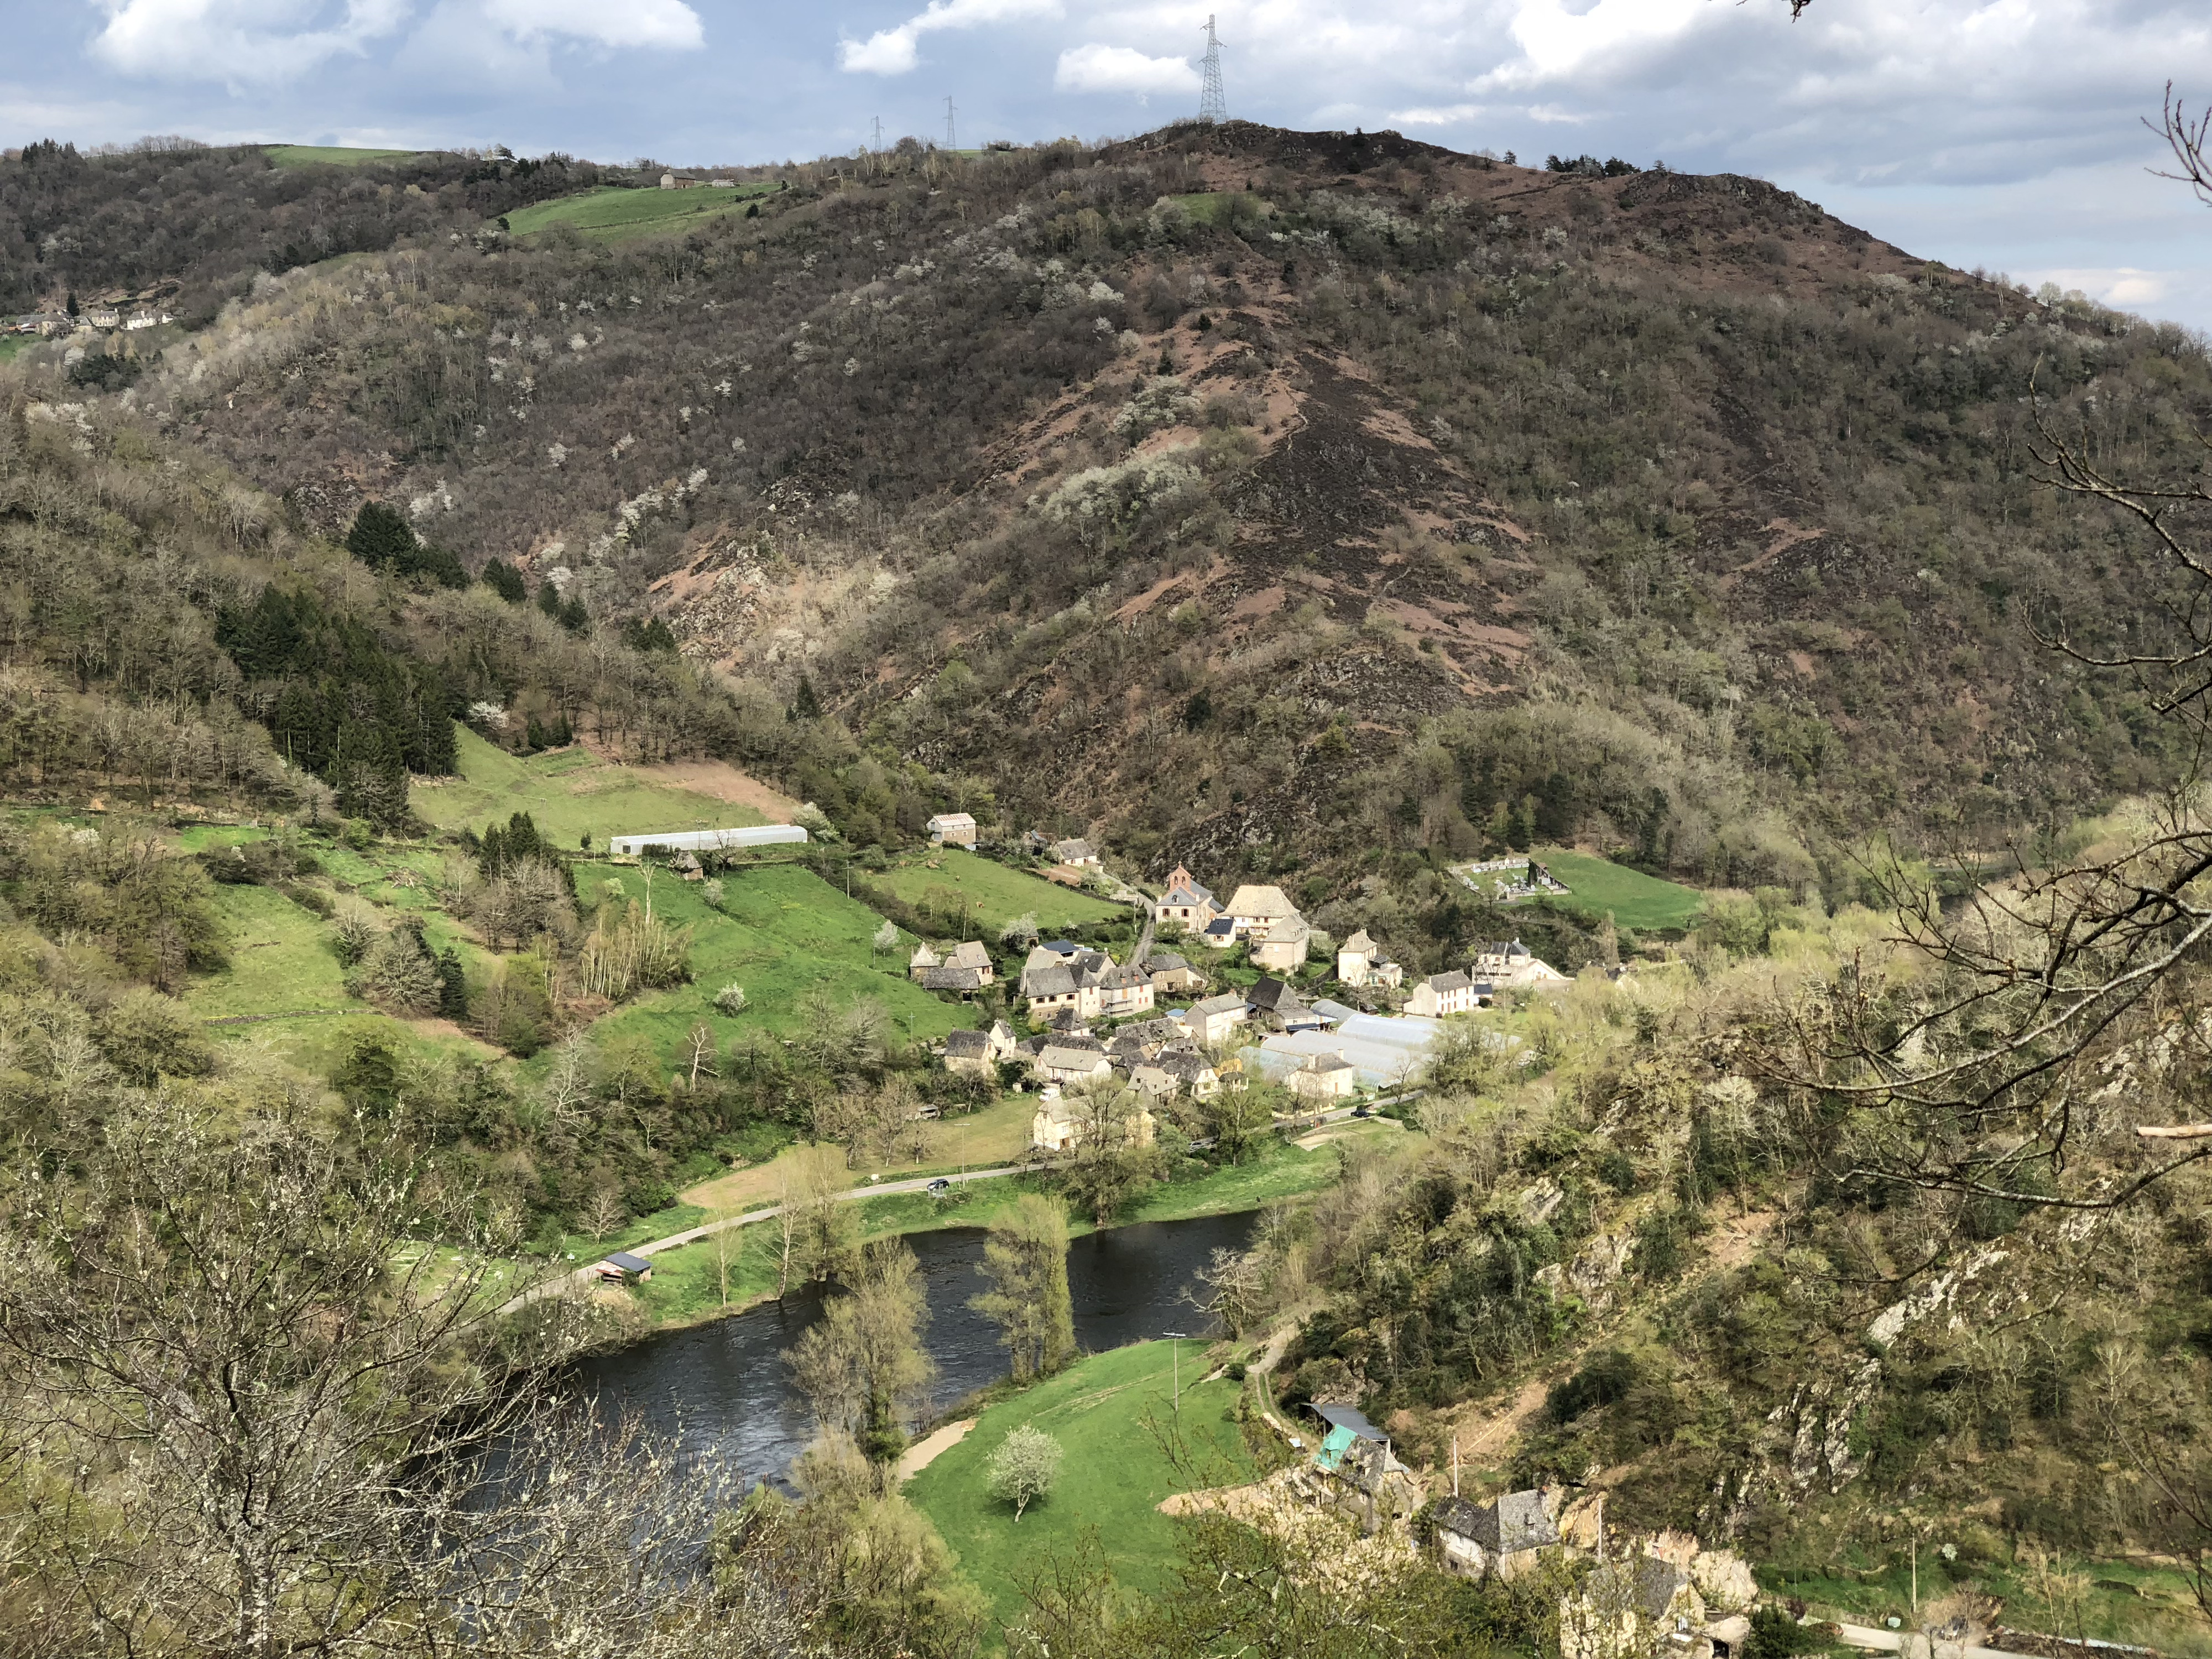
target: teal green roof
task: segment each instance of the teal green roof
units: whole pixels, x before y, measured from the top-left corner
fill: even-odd
[[[1316,1458],[1316,1464],[1326,1472],[1334,1473],[1340,1467],[1344,1453],[1361,1437],[1351,1428],[1340,1426],[1331,1427]]]

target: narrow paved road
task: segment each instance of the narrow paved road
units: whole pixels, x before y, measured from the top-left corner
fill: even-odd
[[[841,1201],[926,1190],[933,1181],[943,1180],[952,1185],[1015,1175],[1045,1166],[1035,1163],[858,1185],[835,1195]],[[627,1247],[623,1253],[648,1258],[664,1251],[702,1241],[716,1233],[772,1219],[781,1214],[782,1206],[776,1205],[726,1217],[653,1241]],[[591,1282],[601,1256],[566,1273],[544,1280],[502,1305],[498,1311],[502,1315],[514,1313],[538,1300],[559,1293],[568,1285]]]

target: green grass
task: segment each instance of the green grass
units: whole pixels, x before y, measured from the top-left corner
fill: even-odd
[[[680,228],[685,222],[738,210],[778,188],[774,183],[754,181],[727,189],[708,185],[680,190],[607,186],[519,210],[505,216],[509,231],[517,236],[530,235],[565,222],[595,240],[617,240]]]
[[[660,872],[653,881],[655,914],[693,928],[692,982],[647,994],[609,1014],[592,1027],[595,1043],[627,1035],[641,1035],[672,1059],[690,1028],[703,1020],[725,1044],[744,1025],[763,1025],[781,1037],[794,1035],[804,1022],[800,1000],[819,986],[840,1009],[865,996],[879,1000],[893,1018],[899,1038],[931,1039],[972,1024],[973,1014],[911,984],[903,970],[913,941],[872,957],[871,939],[883,919],[803,867],[768,865],[725,874],[723,910],[711,908],[694,885]],[[597,902],[604,881],[619,878],[629,896],[644,897],[642,869],[581,861],[574,867],[586,903]],[[734,1020],[714,1012],[710,999],[732,981],[745,988],[748,1006]]]
[[[1543,902],[1595,917],[1610,912],[1620,927],[1642,932],[1680,930],[1689,926],[1703,906],[1704,897],[1698,890],[1645,874],[1602,859],[1570,851],[1541,848],[1533,855],[1571,890],[1568,896],[1551,897]]]
[[[2185,1572],[2133,1563],[2067,1556],[2061,1570],[2090,1580],[2077,1632],[2069,1613],[2055,1613],[2039,1601],[2032,1575],[2017,1560],[1944,1563],[1932,1544],[1923,1548],[1918,1565],[1918,1595],[1923,1610],[1964,1581],[2005,1601],[2005,1622],[2015,1629],[2150,1646],[2168,1654],[2202,1655],[2211,1652]],[[1893,1614],[1911,1627],[1912,1582],[1909,1557],[1870,1563],[1856,1547],[1846,1547],[1826,1571],[1809,1573],[1763,1566],[1757,1573],[1761,1586],[1778,1595],[1802,1597],[1817,1616],[1878,1627]]]
[[[510,755],[464,726],[457,727],[458,779],[415,787],[410,802],[421,817],[441,829],[476,828],[506,820],[516,811],[529,811],[541,833],[564,848],[574,848],[586,830],[599,847],[617,834],[759,825],[767,821],[754,809],[643,778],[629,769],[601,760],[580,746],[526,757]]]
[[[1129,920],[1135,913],[1128,907],[1091,897],[960,849],[949,848],[930,854],[942,867],[932,870],[922,859],[906,861],[887,871],[866,872],[860,878],[912,905],[922,905],[933,889],[947,890],[968,902],[974,926],[994,937],[999,927],[1023,915],[1035,914],[1039,928],[1046,933],[1094,922]],[[933,913],[943,908],[932,898],[927,906]]]
[[[0,362],[4,362],[41,342],[38,337],[21,335],[0,336]]]
[[[410,159],[426,152],[405,149],[378,149],[305,145],[264,145],[264,152],[274,167],[284,168],[324,164],[349,166],[361,166]]]
[[[1264,1139],[1243,1164],[1217,1169],[1193,1178],[1162,1183],[1114,1219],[1114,1225],[1183,1219],[1256,1210],[1271,1203],[1321,1189],[1335,1182],[1342,1166],[1328,1146],[1309,1152],[1271,1137]],[[1053,1184],[1042,1177],[1022,1176],[958,1184],[941,1200],[915,1192],[861,1200],[864,1232],[870,1237],[957,1226],[984,1226],[1024,1191],[1051,1191]],[[1086,1215],[1072,1218],[1071,1232],[1077,1237],[1097,1231]]]
[[[984,1410],[970,1434],[915,1476],[905,1491],[957,1553],[961,1568],[990,1596],[1001,1620],[1011,1622],[1024,1610],[1021,1582],[1047,1556],[1069,1549],[1093,1526],[1105,1540],[1121,1583],[1139,1595],[1162,1588],[1177,1553],[1176,1524],[1156,1506],[1184,1486],[1152,1429],[1179,1420],[1172,1403],[1173,1355],[1166,1341],[1129,1346],[1084,1360],[1059,1376]],[[1198,1454],[1206,1484],[1233,1484],[1252,1478],[1254,1468],[1231,1413],[1239,1387],[1226,1381],[1201,1384],[1203,1343],[1181,1344],[1181,1434]],[[1010,1507],[988,1495],[986,1460],[1009,1431],[1027,1423],[1055,1437],[1065,1452],[1055,1489],[1016,1522]]]
[[[343,967],[328,946],[328,924],[271,888],[226,884],[214,889],[216,906],[225,924],[230,962],[229,970],[196,980],[185,995],[188,1005],[204,1018],[312,1011],[368,1012],[368,1005],[345,993]]]

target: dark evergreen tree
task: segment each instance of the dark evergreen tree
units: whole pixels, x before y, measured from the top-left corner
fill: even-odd
[[[413,559],[419,545],[414,532],[400,512],[377,501],[365,503],[359,511],[345,540],[349,554],[373,568],[380,570],[399,567]]]
[[[481,575],[481,581],[509,604],[522,604],[527,598],[526,587],[521,574],[503,560],[495,558],[488,562]]]

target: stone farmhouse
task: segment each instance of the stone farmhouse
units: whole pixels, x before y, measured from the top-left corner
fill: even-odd
[[[1048,1153],[1063,1153],[1077,1144],[1091,1127],[1091,1115],[1085,1102],[1065,1097],[1041,1103],[1032,1119],[1032,1149]],[[1141,1108],[1125,1120],[1123,1132],[1129,1146],[1144,1146],[1153,1144],[1158,1128],[1151,1110]]]
[[[1512,1579],[1540,1561],[1543,1551],[1559,1547],[1562,1540],[1547,1492],[1533,1489],[1506,1493],[1485,1504],[1455,1496],[1437,1509],[1435,1516],[1437,1544],[1447,1570],[1466,1577]]]
[[[1053,843],[1048,851],[1058,864],[1081,869],[1096,869],[1101,867],[1101,860],[1093,844],[1085,838],[1071,838]]]
[[[988,1031],[963,1030],[951,1032],[945,1041],[945,1062],[947,1071],[958,1074],[989,1079],[995,1075],[998,1063],[1014,1058],[1018,1051],[1013,1031],[1004,1022],[995,1022]]]
[[[926,989],[950,991],[968,996],[995,982],[995,967],[981,941],[968,941],[955,945],[950,951],[941,956],[926,944],[918,946],[909,961],[909,977]]]
[[[1028,1003],[1032,1018],[1048,1016],[1060,1010],[1072,1010],[1079,1019],[1128,1017],[1149,1012],[1154,1007],[1156,993],[1152,976],[1137,965],[1118,965],[1104,952],[1043,945],[1034,947],[1025,961],[1019,993]]]
[[[1340,984],[1355,988],[1371,987],[1395,988],[1402,984],[1403,968],[1386,957],[1364,928],[1356,931],[1338,950],[1336,976]]]
[[[1182,956],[1175,953],[1156,951],[1146,958],[1142,965],[1152,979],[1156,994],[1174,994],[1203,988],[1204,979]]]
[[[928,820],[926,829],[933,842],[942,845],[949,844],[972,848],[976,845],[978,827],[973,816],[964,811],[936,815]]]

